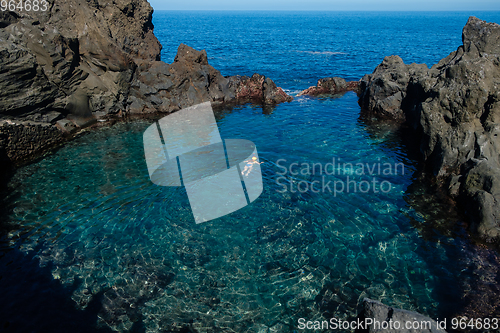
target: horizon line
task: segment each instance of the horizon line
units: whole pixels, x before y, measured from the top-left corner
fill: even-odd
[[[154,11],[174,11],[181,12],[179,11],[191,12],[214,11],[223,11],[230,12],[228,11],[239,12],[451,12],[449,13],[464,12],[481,11],[484,12],[500,12],[500,9],[474,9],[452,10],[392,10],[388,9],[380,10],[361,10],[339,9],[332,10],[314,9],[156,9],[153,7]]]

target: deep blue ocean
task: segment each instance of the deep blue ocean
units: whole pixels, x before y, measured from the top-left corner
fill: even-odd
[[[291,102],[270,107],[248,104],[215,112],[222,139],[239,138],[255,142],[262,162],[264,191],[254,203],[234,213],[206,223],[195,224],[185,189],[158,187],[150,182],[144,157],[142,133],[154,120],[135,120],[84,132],[71,142],[37,162],[18,169],[8,184],[11,193],[1,202],[0,331],[11,332],[229,332],[299,332],[297,320],[354,319],[365,296],[396,307],[417,311],[435,318],[452,318],[498,293],[497,252],[472,244],[461,228],[466,224],[455,210],[435,196],[414,177],[419,163],[392,126],[363,121],[354,92],[336,96],[298,97]],[[339,76],[355,81],[372,71],[388,55],[400,55],[406,63],[417,62],[431,66],[461,45],[461,31],[469,15],[500,24],[500,12],[173,12],[159,11],[154,14],[155,33],[163,46],[162,60],[172,63],[179,43],[207,51],[209,62],[224,75],[267,75],[292,96],[314,84],[320,77]],[[334,160],[335,175],[307,172],[301,165],[326,165]],[[313,188],[324,180],[352,185],[341,191]],[[367,166],[364,173],[348,165]],[[478,315],[498,314],[495,309],[488,313],[478,311]]]

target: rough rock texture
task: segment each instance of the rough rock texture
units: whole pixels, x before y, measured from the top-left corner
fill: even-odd
[[[241,103],[249,101],[272,104],[292,99],[269,79],[260,76],[255,80],[261,82],[259,86],[253,86],[253,78],[226,78],[208,64],[206,51],[197,51],[185,45],[180,46],[174,63],[170,65],[160,61],[161,45],[153,34],[152,9],[147,0],[68,0],[62,1],[48,0],[48,8],[30,12],[0,11],[0,120],[47,122],[68,133],[95,123],[97,118],[112,114],[155,112],[171,112],[192,105],[208,101],[216,103]],[[27,158],[29,154],[11,154],[11,161]],[[0,127],[0,135],[7,135]]]
[[[159,59],[161,46],[154,36],[151,21],[153,9],[146,1],[132,0],[57,1],[49,0],[49,5],[46,11],[18,12],[2,12],[0,18],[0,66],[2,70],[0,74],[0,113],[3,118],[15,116],[19,117],[35,113],[43,114],[52,110],[57,110],[67,114],[71,112],[70,100],[74,94],[88,96],[91,111],[115,112],[122,108],[127,96],[136,66],[134,59]]]
[[[10,160],[24,158],[31,155],[35,155],[44,150],[44,148],[52,146],[62,140],[62,133],[53,126],[45,123],[15,123],[8,121],[0,122],[0,163],[4,164]]]
[[[127,103],[127,110],[133,113],[158,111],[163,112],[171,112],[188,106],[207,101],[222,102],[234,99],[234,90],[229,89],[229,80],[225,78],[216,70],[208,64],[207,56],[205,51],[197,51],[181,43],[173,63],[170,65],[160,61],[141,61],[133,81],[130,97]]]
[[[355,81],[346,82],[343,78],[337,77],[329,77],[327,78],[319,79],[316,86],[312,86],[307,89],[300,92],[297,96],[307,95],[314,96],[325,94],[338,94],[343,93],[349,91],[358,91],[359,82]]]
[[[127,103],[127,111],[132,113],[151,112],[172,112],[196,104],[209,101],[214,104],[254,102],[264,104],[275,104],[293,100],[280,88],[276,87],[275,83],[270,79],[255,73],[251,78],[238,76],[230,77],[224,77],[208,63],[206,50],[198,51],[181,43],[173,63],[169,65],[160,61],[144,61],[138,62],[139,66],[133,81],[130,96]]]
[[[406,96],[406,91],[411,77],[427,75],[429,70],[425,64],[416,64],[406,65],[399,56],[389,56],[384,58],[383,62],[379,65],[371,75],[365,75],[360,82],[359,89],[361,93],[359,103],[363,110],[368,110],[372,114],[381,118],[387,118],[404,121],[404,114],[402,110],[402,103]]]
[[[409,333],[440,332],[442,333],[446,331],[438,326],[437,322],[430,318],[415,312],[393,308],[383,304],[383,303],[367,298],[365,298],[363,302],[363,310],[358,317],[362,319],[371,318],[375,323],[372,324],[364,330],[357,330],[357,332],[379,333]],[[386,324],[388,328],[384,328],[382,322],[390,322]],[[411,325],[410,328],[406,328],[405,325]],[[392,328],[391,330],[390,321],[392,321]],[[401,327],[400,329],[396,329],[396,327]],[[415,325],[415,330],[412,326]],[[374,324],[377,322],[381,324]]]
[[[53,125],[63,118],[70,119],[74,127],[84,127],[95,122],[95,115],[118,111],[124,107],[136,67],[134,59],[159,59],[161,47],[153,34],[152,17],[152,7],[144,0],[122,0],[108,1],[104,0],[82,1],[73,0],[59,1],[49,0],[45,11],[41,4],[39,11],[23,12],[0,11],[0,120],[13,120],[17,125],[14,138],[8,126],[0,126],[0,136],[6,138],[0,145],[0,150],[7,151],[8,160],[14,162],[33,157],[39,152],[62,140],[61,132]],[[28,121],[42,122],[49,126],[29,125]],[[50,138],[46,136],[47,132],[53,134]]]
[[[267,104],[274,104],[291,101],[293,98],[285,93],[281,88],[276,86],[276,85],[271,79],[259,74],[254,74],[252,77],[240,76],[229,77],[232,87],[236,87],[236,98],[240,103],[245,102],[255,102]]]
[[[500,29],[499,25],[483,21],[471,16],[463,30],[463,45],[430,69],[423,65],[405,65],[399,57],[387,57],[382,64],[377,67],[373,74],[365,76],[361,81],[360,105],[366,112],[375,116],[389,117],[408,124],[415,132],[415,136],[420,140],[420,151],[427,167],[439,178],[444,179],[452,196],[456,196],[464,202],[468,213],[471,217],[472,227],[481,237],[489,241],[500,238],[500,136]]]

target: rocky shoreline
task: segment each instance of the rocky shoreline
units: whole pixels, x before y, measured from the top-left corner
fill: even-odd
[[[351,81],[347,82],[342,78],[338,77],[332,77],[328,78],[319,79],[316,86],[312,86],[307,89],[302,91],[297,94],[297,96],[309,95],[310,96],[326,95],[330,95],[341,94],[350,91],[358,92],[359,86],[359,82],[355,81]]]
[[[409,131],[410,145],[416,146],[422,162],[420,176],[437,185],[455,202],[459,203],[470,221],[470,232],[487,242],[496,243],[500,240],[500,140],[498,136],[500,129],[500,43],[500,26],[471,16],[463,30],[463,45],[430,69],[424,64],[406,64],[396,55],[386,57],[373,73],[366,75],[358,82],[349,82],[337,77],[319,79],[317,85],[300,92],[297,96],[333,95],[353,91],[358,94],[362,118],[372,123],[389,122],[393,128]]]
[[[270,79],[261,75],[224,77],[208,63],[206,52],[181,44],[172,65],[160,61],[161,46],[153,33],[152,8],[146,1],[116,1],[111,4],[105,1],[82,3],[72,0],[64,3],[51,2],[50,10],[20,14],[8,11],[0,12],[0,67],[0,160],[3,170],[33,160],[71,137],[81,129],[111,118],[154,113],[170,113],[189,106],[208,101],[215,105],[254,103],[272,105],[293,100]],[[399,56],[386,57],[373,73],[365,76],[358,82],[347,82],[339,77],[319,79],[317,85],[300,92],[297,96],[335,94],[353,91],[358,93],[362,116],[391,121],[412,131],[411,140],[418,142],[425,176],[442,184],[452,198],[462,203],[471,221],[471,232],[492,243],[500,237],[500,174],[499,103],[500,67],[500,26],[471,17],[463,30],[463,45],[430,69],[424,64],[404,64]]]
[[[500,236],[500,140],[498,136],[500,129],[500,97],[499,93],[500,81],[500,26],[470,17],[462,33],[463,45],[430,69],[424,64],[404,64],[401,58],[397,56],[386,57],[372,74],[364,76],[360,82],[360,96],[359,103],[362,109],[362,115],[382,119],[388,119],[411,131],[411,140],[418,145],[425,176],[445,187],[448,194],[462,204],[470,220],[472,233],[489,242],[496,242]]]
[[[0,161],[3,169],[33,160],[52,148],[70,138],[78,131],[101,120],[127,115],[174,112],[185,107],[209,101],[215,104],[241,104],[249,102],[271,105],[288,101],[292,99],[269,78],[256,74],[251,77],[224,77],[208,63],[206,51],[195,50],[181,43],[174,61],[171,65],[160,61],[161,45],[153,34],[152,9],[147,1],[130,1],[126,0],[82,2],[70,0],[63,2],[49,1],[49,9],[45,11],[19,13],[10,11],[0,12],[0,123]]]

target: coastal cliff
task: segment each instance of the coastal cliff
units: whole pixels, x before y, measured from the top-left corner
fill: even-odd
[[[161,46],[153,33],[152,15],[153,9],[146,0],[121,0],[61,1],[48,0],[46,5],[41,3],[38,11],[0,11],[0,161],[3,166],[34,158],[80,129],[96,123],[97,119],[115,115],[172,112],[188,106],[208,101],[218,104],[229,103],[239,104],[249,102],[265,104],[274,104],[292,100],[289,96],[270,79],[257,74],[251,77],[224,77],[208,63],[206,52],[195,50],[185,45],[180,45],[174,63],[168,64],[160,61]]]
[[[407,66],[399,56],[386,57],[372,74],[364,76],[360,83],[360,97],[359,101],[363,115],[394,120],[412,130],[412,140],[417,140],[427,174],[441,181],[451,196],[464,203],[467,215],[471,217],[472,231],[489,242],[500,239],[500,139],[498,135],[500,131],[500,26],[471,16],[463,29],[462,40],[464,44],[430,69],[425,65],[411,64]]]

